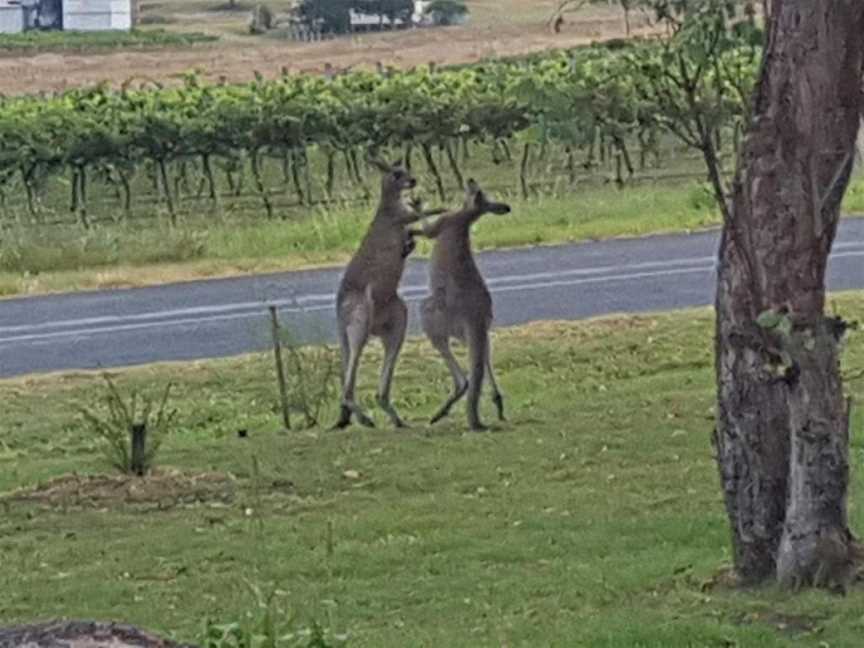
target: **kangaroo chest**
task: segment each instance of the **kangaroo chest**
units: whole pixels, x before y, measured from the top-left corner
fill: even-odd
[[[444,300],[449,307],[462,306],[471,306],[478,309],[484,309],[492,305],[488,290],[470,249],[470,240],[458,238],[442,237],[436,243],[430,264],[430,293]]]
[[[365,291],[368,284],[373,286],[373,296],[376,300],[389,299],[396,291],[404,270],[405,260],[403,256],[405,237],[403,226],[377,220],[372,224],[358,250],[347,267],[342,283],[344,289],[354,289]]]

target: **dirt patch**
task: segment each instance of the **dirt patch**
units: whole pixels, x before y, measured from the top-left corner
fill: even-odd
[[[31,488],[23,488],[1,496],[0,503],[30,503],[55,507],[68,506],[100,507],[122,505],[145,505],[166,508],[184,504],[210,502],[232,502],[235,490],[235,481],[233,477],[218,473],[201,473],[193,474],[170,470],[158,470],[143,478],[121,475],[106,475],[84,476],[74,474],[62,476]]]
[[[8,628],[0,628],[0,648],[22,647],[28,648],[185,648],[180,645],[140,630],[131,626],[111,623],[101,623],[86,621],[68,621],[64,622],[53,622]]]
[[[131,78],[178,84],[181,74],[194,69],[200,70],[203,77],[213,81],[243,82],[252,80],[256,71],[266,78],[278,77],[284,70],[294,73],[323,73],[326,62],[338,70],[355,69],[374,69],[378,62],[400,68],[406,68],[435,61],[439,65],[476,62],[481,60],[576,46],[624,36],[623,22],[617,14],[610,12],[589,16],[567,24],[560,34],[553,34],[541,23],[525,25],[506,24],[425,29],[347,37],[329,41],[302,44],[249,37],[208,45],[200,45],[185,49],[162,49],[150,51],[129,51],[100,54],[45,54],[0,59],[0,94],[21,94],[65,90],[106,81],[116,86]],[[655,31],[643,23],[633,29],[633,35],[649,35]]]

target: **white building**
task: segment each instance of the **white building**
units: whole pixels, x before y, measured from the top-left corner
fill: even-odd
[[[131,0],[63,0],[63,30],[90,31],[117,30],[129,31],[132,26],[132,15]]]
[[[0,34],[9,33],[19,33],[24,31],[25,27],[25,8],[18,4],[11,4],[6,0],[0,0]]]
[[[132,0],[0,0],[0,33],[17,33],[33,29],[58,29],[80,31],[130,30],[132,26]]]
[[[358,12],[353,9],[349,10],[351,29],[367,29],[372,30],[380,27],[391,28],[391,23],[389,17],[376,14],[370,14]],[[430,23],[428,17],[425,13],[426,8],[431,4],[431,0],[414,0],[414,9],[410,21],[404,21],[398,18],[395,22],[395,27],[403,27],[411,25],[419,26]]]

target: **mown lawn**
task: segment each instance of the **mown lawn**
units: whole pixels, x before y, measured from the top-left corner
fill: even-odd
[[[270,600],[280,633],[296,633],[318,622],[332,645],[380,646],[861,646],[863,595],[858,589],[845,598],[814,591],[794,596],[774,590],[739,591],[728,587],[728,535],[710,443],[713,399],[710,311],[540,324],[496,332],[496,362],[511,419],[488,433],[465,433],[464,409],[434,428],[423,423],[448,392],[447,372],[425,341],[408,342],[394,383],[396,403],[414,426],[409,430],[380,429],[280,431],[270,354],[219,361],[163,365],[114,373],[119,388],[156,390],[173,380],[179,418],[159,457],[163,469],[234,476],[234,486],[217,492],[163,491],[147,504],[132,501],[158,487],[159,479],[100,491],[101,500],[84,485],[35,502],[4,498],[0,520],[0,623],[58,616],[121,619],[189,640],[199,639],[205,619],[250,624],[263,618],[254,591]],[[110,472],[76,408],[93,405],[104,389],[98,376],[80,373],[0,382],[0,493],[41,484],[72,472],[84,476]],[[862,412],[858,408],[854,420],[850,514],[854,525],[861,529]],[[368,354],[361,378],[362,401],[371,407],[379,352]],[[838,312],[851,319],[864,318],[864,294],[837,295]],[[845,358],[850,373],[864,364],[861,334],[851,339]],[[856,397],[864,396],[863,382],[848,385]]]

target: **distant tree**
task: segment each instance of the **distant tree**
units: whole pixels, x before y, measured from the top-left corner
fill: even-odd
[[[301,19],[309,25],[320,21],[323,31],[337,33],[347,33],[350,29],[350,10],[355,3],[350,0],[302,0],[298,8],[298,13]]]
[[[434,0],[431,4],[427,6],[424,13],[432,18],[433,24],[445,26],[456,24],[469,14],[469,10],[465,3],[460,0]]]
[[[414,10],[414,0],[302,0],[297,13],[305,22],[310,23],[320,21],[324,31],[336,33],[345,33],[349,31],[351,26],[350,17],[351,10],[368,15],[377,15],[381,17],[382,27],[385,18],[389,19],[391,25],[398,21],[409,22]]]
[[[395,26],[397,21],[401,21],[408,24],[414,11],[414,0],[377,0],[377,13],[388,18],[391,26]]]

